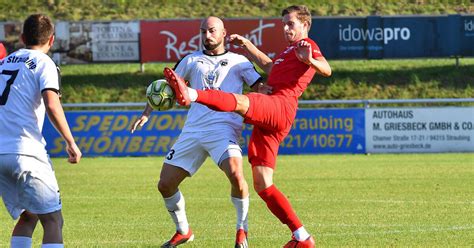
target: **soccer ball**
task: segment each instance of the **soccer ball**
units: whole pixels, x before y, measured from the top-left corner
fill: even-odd
[[[147,88],[146,93],[147,100],[149,104],[153,109],[158,110],[169,110],[174,106],[175,102],[175,95],[173,90],[168,84],[165,79],[154,80]]]

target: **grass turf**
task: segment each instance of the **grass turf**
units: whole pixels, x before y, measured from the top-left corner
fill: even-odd
[[[287,196],[308,230],[316,237],[317,245],[323,247],[393,246],[398,247],[454,247],[474,245],[474,154],[399,154],[395,155],[370,155],[279,156],[274,182]],[[174,233],[174,227],[156,187],[162,161],[162,157],[141,157],[137,158],[84,158],[79,165],[67,165],[64,158],[53,159],[62,194],[64,219],[64,239],[67,247],[158,247]],[[223,173],[208,160],[195,176],[184,181],[181,188],[186,200],[188,219],[196,237],[195,241],[182,247],[232,247],[234,240],[235,211],[229,199],[230,189]],[[280,247],[290,239],[290,232],[269,211],[250,185],[251,192],[249,244],[253,247]],[[0,212],[0,246],[5,247],[9,245],[9,236],[15,223],[2,205]],[[35,246],[41,242],[42,226],[38,224],[34,239]],[[247,180],[251,185],[251,177],[248,163],[244,162],[244,168]]]

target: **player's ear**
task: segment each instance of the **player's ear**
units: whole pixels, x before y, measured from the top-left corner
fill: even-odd
[[[307,31],[309,32],[311,26],[310,22],[306,21],[305,22],[305,26]]]
[[[225,28],[223,30],[223,37],[226,37],[227,32]]]
[[[54,33],[53,36],[52,34],[48,41],[48,44],[51,48],[53,46],[55,39]]]
[[[23,42],[24,45],[26,45],[24,33],[21,33],[20,37],[22,42]]]

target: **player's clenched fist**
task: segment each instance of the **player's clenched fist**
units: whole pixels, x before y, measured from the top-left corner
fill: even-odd
[[[246,38],[240,35],[236,34],[233,34],[229,36],[229,40],[228,41],[233,44],[241,47],[245,46],[248,42],[249,40]]]

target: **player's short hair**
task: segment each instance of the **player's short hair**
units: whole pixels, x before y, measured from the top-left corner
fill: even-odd
[[[26,18],[23,25],[23,32],[24,42],[26,46],[41,45],[46,44],[50,38],[54,33],[54,25],[51,19],[47,16],[43,14],[33,14]]]
[[[286,8],[282,11],[282,17],[288,14],[295,12],[297,13],[297,17],[299,21],[304,22],[308,22],[309,26],[311,26],[312,20],[311,13],[309,9],[304,5],[293,5]]]

